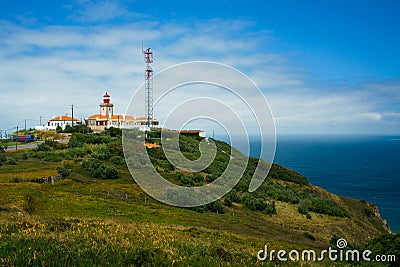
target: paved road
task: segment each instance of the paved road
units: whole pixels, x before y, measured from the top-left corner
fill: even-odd
[[[45,142],[43,141],[37,141],[39,142],[34,142],[25,144],[24,142],[19,142],[17,148],[18,146],[18,150],[27,149],[31,149],[36,148],[38,144]],[[15,143],[13,145],[7,146],[9,147],[5,150],[8,151],[14,151],[16,150]],[[57,141],[64,144],[69,142],[69,139],[64,139],[60,140],[55,140]]]
[[[23,149],[29,149],[36,148],[39,142],[35,142],[31,143],[27,143],[27,144],[22,143],[18,143],[18,150]],[[15,143],[14,145],[8,146],[9,147],[5,150],[8,151],[14,151],[16,150]]]

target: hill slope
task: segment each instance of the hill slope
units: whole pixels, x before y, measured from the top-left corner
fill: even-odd
[[[246,191],[258,159],[250,159],[245,174],[234,190],[217,202],[193,209],[172,207],[158,202],[146,195],[133,181],[123,159],[120,132],[113,130],[102,134],[73,134],[68,145],[54,142],[47,142],[36,149],[2,154],[0,161],[0,222],[0,265],[49,264],[56,261],[63,265],[140,265],[169,266],[174,264],[191,265],[216,265],[234,261],[239,266],[252,265],[257,262],[256,253],[267,244],[275,249],[326,248],[334,238],[344,238],[351,243],[363,243],[380,234],[390,231],[380,217],[375,206],[365,202],[338,196],[312,185],[300,174],[274,164],[268,177],[261,187],[251,194]],[[212,181],[223,171],[228,161],[231,148],[228,144],[215,140],[218,150],[216,159],[206,170],[193,174],[178,170],[168,163],[160,148],[152,148],[147,151],[158,171],[172,182],[187,186],[196,186]],[[181,151],[191,160],[199,157],[199,139],[191,136],[180,136]],[[158,143],[159,133],[154,132],[147,141]]]

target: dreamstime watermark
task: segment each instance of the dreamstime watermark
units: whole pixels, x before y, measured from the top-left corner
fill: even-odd
[[[347,245],[347,241],[344,239],[338,239],[336,244],[336,248],[328,247],[330,248],[317,252],[313,249],[300,251],[296,250],[290,250],[289,252],[286,250],[268,250],[268,246],[266,244],[263,250],[259,250],[257,254],[258,261],[272,261],[276,260],[284,262],[287,261],[322,261],[326,259],[333,261],[339,261],[358,262],[362,261],[371,262],[396,262],[396,255],[376,255],[374,256],[372,251],[368,250],[360,251],[356,249],[346,249]]]
[[[219,63],[202,61],[179,64],[168,68],[154,75],[154,112],[163,123],[160,127],[161,133],[158,141],[169,163],[176,169],[191,173],[203,171],[211,165],[217,156],[217,146],[212,139],[204,138],[199,145],[200,157],[195,160],[190,160],[180,151],[179,138],[179,130],[184,129],[199,122],[213,124],[224,130],[232,147],[240,146],[245,155],[250,152],[249,139],[249,132],[258,137],[261,145],[260,152],[257,156],[266,160],[259,162],[249,185],[249,191],[253,192],[259,187],[267,176],[272,164],[275,153],[276,140],[274,119],[268,103],[264,95],[255,83],[243,73],[232,67]],[[234,149],[222,152],[229,155],[230,160],[222,174],[211,182],[202,186],[190,187],[180,186],[170,182],[161,176],[151,161],[144,144],[147,136],[153,133],[136,131],[131,129],[123,129],[123,135],[122,142],[127,166],[134,180],[145,192],[161,202],[171,205],[182,207],[192,207],[204,205],[217,200],[229,192],[240,181],[248,163],[248,157]],[[131,101],[126,110],[126,114],[136,114],[144,109],[144,83],[134,94]]]

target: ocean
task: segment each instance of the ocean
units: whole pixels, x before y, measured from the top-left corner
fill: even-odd
[[[400,232],[400,136],[329,135],[279,135],[277,139],[277,144],[274,162],[305,175],[311,183],[339,195],[367,201],[377,205],[381,215],[388,223],[393,232]],[[258,156],[260,148],[260,141],[255,138],[250,138],[250,156]]]

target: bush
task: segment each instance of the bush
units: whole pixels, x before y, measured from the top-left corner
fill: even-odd
[[[298,211],[299,213],[304,215],[308,214],[308,205],[306,201],[302,200],[302,202],[301,200],[299,204]]]
[[[306,177],[295,171],[286,169],[280,165],[276,164],[273,164],[270,172],[268,176],[275,179],[291,182],[296,183],[302,185],[308,185],[309,183]]]
[[[218,201],[215,201],[211,203],[210,203],[205,206],[206,210],[217,213],[221,214],[225,213],[223,206],[220,200],[216,200]]]
[[[177,181],[179,185],[184,186],[189,186],[187,187],[193,186],[195,185],[194,180],[189,177],[190,176],[185,175],[180,172],[177,172],[175,176]]]
[[[16,165],[17,163],[15,159],[10,157],[7,157],[7,164],[12,165]]]
[[[267,214],[276,214],[275,202],[267,203],[262,198],[253,196],[254,195],[248,194],[243,199],[243,204],[248,208],[251,210],[256,211],[260,211]]]
[[[0,167],[3,164],[16,165],[17,163],[15,159],[11,157],[5,156],[4,154],[0,154]]]
[[[93,156],[100,160],[109,160],[112,155],[111,152],[107,146],[102,146],[98,147]]]
[[[71,172],[71,169],[68,169],[64,167],[56,167],[56,171],[57,170],[60,175],[61,173],[62,178],[65,178],[69,176]]]
[[[52,140],[45,140],[44,144],[45,144],[50,147],[53,148],[57,148],[57,147],[59,143],[59,142]]]
[[[89,134],[77,133],[73,133],[71,137],[69,142],[73,142],[71,143],[77,142],[83,144],[106,144],[111,142],[115,140],[109,136],[107,136],[99,134]]]
[[[125,159],[123,157],[119,156],[113,156],[108,160],[111,162],[117,165],[124,165],[125,163]]]
[[[110,136],[110,137],[114,137],[121,136],[122,134],[122,129],[117,128],[113,127],[111,127],[106,129],[105,129],[104,133]]]
[[[365,250],[367,249],[372,251],[373,253],[371,257],[372,258],[376,255],[393,255],[395,256],[397,261],[389,263],[389,266],[400,266],[398,265],[398,261],[400,258],[400,233],[396,233],[398,234],[383,234],[376,237],[371,240],[369,240],[367,244],[363,245],[360,249],[361,250]]]
[[[229,207],[232,207],[232,203],[233,203],[231,198],[229,197],[225,197],[224,200],[224,204]]]
[[[91,176],[91,177],[95,178],[106,179],[114,179],[118,178],[119,174],[117,169],[116,168],[112,166],[108,166],[102,163],[99,159],[95,158],[92,157],[82,163],[82,167],[88,171]]]
[[[68,148],[79,148],[83,146],[83,142],[81,142],[77,140],[69,140],[68,144]]]
[[[29,154],[25,152],[21,154],[21,159],[23,160],[27,160],[29,158]]]
[[[87,155],[92,153],[92,151],[88,148],[69,148],[67,152],[66,151],[66,155],[68,155],[68,157],[72,159],[73,158],[83,158]]]
[[[313,241],[317,240],[316,239],[312,234],[308,232],[304,232],[303,235],[305,237]]]
[[[310,199],[309,206],[309,210],[315,212],[332,216],[343,217],[350,217],[350,216],[347,210],[332,200],[325,199],[317,197],[311,197]]]
[[[51,149],[51,147],[45,142],[46,143],[42,143],[38,144],[37,148],[33,149],[35,151],[50,151]]]
[[[117,179],[119,175],[119,174],[116,168],[112,166],[110,166],[104,165],[103,171],[102,175],[101,175],[103,179]]]
[[[0,143],[0,153],[4,153],[5,151],[8,147],[8,146],[2,143]]]
[[[43,159],[44,161],[51,162],[61,162],[64,158],[63,154],[58,152],[56,153],[48,153]]]

